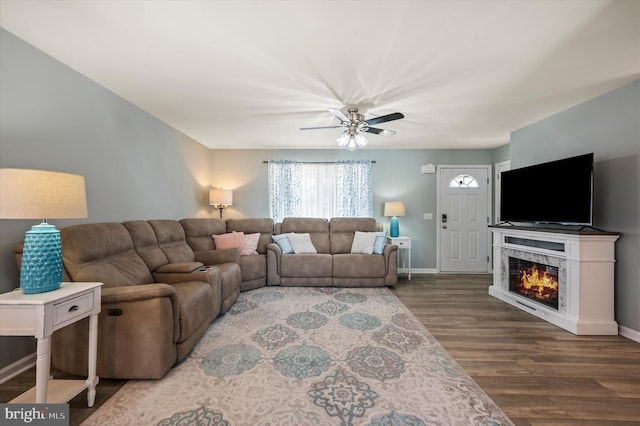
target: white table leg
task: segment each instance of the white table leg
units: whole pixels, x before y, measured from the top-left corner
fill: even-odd
[[[407,250],[408,262],[408,280],[411,280],[411,250],[410,246]]]
[[[50,371],[51,353],[51,336],[46,336],[37,339],[36,379],[36,403],[47,403],[47,394]]]
[[[99,379],[96,374],[97,354],[98,323],[98,315],[90,315],[89,320],[89,331],[88,364],[88,377],[86,381],[88,388],[87,397],[88,407],[92,407],[94,405],[96,393],[96,386],[99,381]]]

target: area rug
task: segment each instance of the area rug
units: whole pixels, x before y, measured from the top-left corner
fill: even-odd
[[[452,425],[512,425],[507,417],[397,298],[386,288],[305,288],[266,287],[243,293],[230,311],[215,321],[191,354],[159,381],[130,381],[82,424],[84,425]]]

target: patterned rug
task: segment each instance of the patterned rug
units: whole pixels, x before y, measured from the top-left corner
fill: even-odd
[[[507,417],[394,295],[386,288],[304,288],[267,287],[243,293],[229,312],[215,321],[191,354],[159,381],[130,381],[89,418],[82,425],[443,425],[512,425]]]

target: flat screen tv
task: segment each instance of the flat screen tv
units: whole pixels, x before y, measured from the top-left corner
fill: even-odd
[[[505,222],[518,222],[581,225],[591,226],[593,209],[593,163],[594,155],[592,153],[539,164],[503,172],[500,177],[501,183],[500,221]]]

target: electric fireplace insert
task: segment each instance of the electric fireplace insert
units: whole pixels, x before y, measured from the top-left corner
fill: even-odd
[[[554,309],[558,310],[558,267],[533,262],[513,257],[509,257],[509,291],[532,300],[543,304]]]

